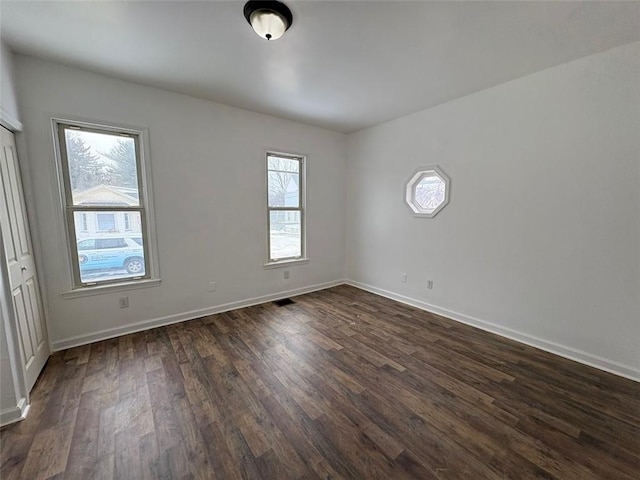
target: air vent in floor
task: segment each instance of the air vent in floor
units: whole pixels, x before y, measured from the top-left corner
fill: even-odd
[[[278,300],[271,302],[274,304],[280,307],[292,304],[296,303],[295,302],[289,298],[285,298],[283,299]]]

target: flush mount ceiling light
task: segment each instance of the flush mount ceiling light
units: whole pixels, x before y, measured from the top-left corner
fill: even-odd
[[[244,16],[257,34],[261,37],[267,40],[274,40],[280,38],[284,33],[292,24],[292,14],[288,7],[282,3],[277,1],[248,1],[244,7]]]

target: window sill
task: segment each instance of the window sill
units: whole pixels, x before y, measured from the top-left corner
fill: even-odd
[[[94,286],[86,287],[81,287],[61,293],[65,299],[82,297],[130,290],[142,288],[148,288],[160,285],[162,279],[148,279],[144,280],[141,280]]]
[[[307,258],[300,258],[302,259],[286,260],[280,261],[267,263],[263,265],[263,269],[269,269],[280,268],[298,265],[307,264],[311,261]]]

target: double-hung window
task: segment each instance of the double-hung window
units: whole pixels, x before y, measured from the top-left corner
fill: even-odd
[[[145,167],[142,156],[142,132],[94,125],[56,120],[54,124],[56,129],[60,159],[64,209],[67,228],[74,288],[85,287],[150,279],[154,269],[151,253],[148,202],[148,187],[145,183]]]
[[[278,262],[301,260],[305,258],[305,203],[304,198],[305,184],[305,157],[281,153],[267,152],[267,194],[268,246],[268,264],[274,264]]]

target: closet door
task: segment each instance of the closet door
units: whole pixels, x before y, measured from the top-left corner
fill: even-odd
[[[14,134],[0,126],[1,134],[0,165],[1,194],[0,203],[0,225],[9,277],[9,285],[20,344],[20,362],[24,369],[27,389],[30,391],[50,354],[33,254],[15,146]]]

